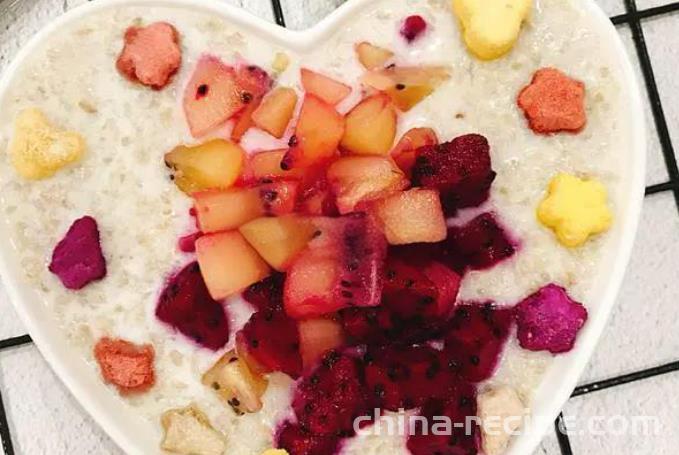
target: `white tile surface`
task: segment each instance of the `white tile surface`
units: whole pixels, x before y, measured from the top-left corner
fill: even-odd
[[[679,358],[679,338],[671,336],[679,332],[679,322],[667,315],[676,314],[679,290],[675,285],[679,254],[679,218],[674,201],[668,193],[646,199],[640,234],[616,311],[582,382],[600,379]],[[8,411],[17,454],[83,454],[120,455],[119,451],[77,404],[56,378],[34,347],[29,346],[0,353],[0,386]],[[596,414],[626,414],[659,412],[662,423],[675,428],[679,418],[666,403],[666,397],[675,395],[679,384],[679,374],[573,399],[566,408],[566,413],[583,417]],[[679,85],[674,75],[679,56],[679,15],[670,18],[645,21],[644,25],[670,127],[675,130],[675,142],[679,144]],[[11,10],[6,6],[16,0],[0,0],[0,72],[22,43],[45,23],[62,12],[63,0],[18,0]],[[679,441],[679,433],[672,431],[660,439],[645,440],[604,436],[575,435],[571,437],[575,454],[584,454],[675,454]],[[344,0],[284,0],[284,11],[290,28],[303,29],[311,26],[338,6]],[[647,104],[650,130],[648,184],[661,183],[668,179]],[[25,333],[0,286],[0,339]],[[273,20],[269,0],[229,0],[268,20]],[[554,432],[550,431],[535,455],[560,455]],[[624,13],[622,0],[597,0],[608,15]],[[636,56],[629,31],[622,26],[620,30],[635,63]],[[670,0],[637,0],[640,9],[670,2]],[[72,0],[67,4],[74,5],[85,0]]]
[[[674,0],[636,0],[636,3],[639,10],[641,10],[647,8],[659,6],[674,3]]]

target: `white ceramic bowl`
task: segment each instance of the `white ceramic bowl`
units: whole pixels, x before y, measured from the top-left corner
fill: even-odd
[[[626,108],[630,117],[630,146],[623,167],[628,199],[620,208],[616,223],[620,226],[612,235],[612,253],[603,260],[602,267],[609,279],[598,283],[592,293],[597,305],[590,313],[590,319],[581,333],[575,350],[566,356],[558,357],[549,369],[535,396],[532,412],[534,417],[521,436],[517,437],[507,455],[530,454],[537,446],[573,390],[599,339],[615,301],[633,245],[644,192],[645,158],[645,126],[639,91],[632,68],[618,34],[607,17],[592,0],[582,0],[583,6],[591,15],[592,22],[601,32],[611,53],[616,56],[624,73],[621,77],[622,88],[628,95]],[[139,418],[116,397],[85,362],[70,350],[64,336],[51,315],[46,315],[32,289],[22,284],[19,267],[4,226],[0,223],[0,272],[11,300],[40,351],[80,403],[123,450],[131,454],[150,454],[159,452],[158,441],[150,423]],[[313,28],[305,31],[291,31],[261,20],[240,9],[213,0],[97,0],[63,15],[34,36],[9,66],[0,82],[0,106],[3,102],[10,80],[32,51],[58,30],[88,15],[118,6],[165,6],[182,7],[206,11],[225,18],[253,33],[302,53],[328,38],[371,0],[350,0]]]

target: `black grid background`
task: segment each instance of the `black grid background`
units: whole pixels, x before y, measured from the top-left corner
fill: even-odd
[[[672,192],[677,206],[679,209],[679,170],[653,68],[646,43],[642,22],[647,19],[679,12],[679,2],[638,10],[635,0],[624,0],[625,13],[614,16],[609,19],[617,26],[628,26],[631,30],[638,60],[642,71],[647,96],[649,100],[656,128],[669,178],[667,182],[651,185],[646,188],[646,197],[665,192]],[[647,369],[579,386],[573,391],[572,398],[674,372],[679,371],[679,360]],[[15,453],[2,395],[0,388],[0,438],[5,455],[14,455]],[[567,427],[565,427],[562,413],[555,422],[555,432],[562,455],[573,455]],[[0,351],[6,350],[33,343],[29,335],[24,335],[0,340]],[[280,0],[271,0],[276,24],[285,27],[286,23]],[[649,446],[649,451],[654,450]]]

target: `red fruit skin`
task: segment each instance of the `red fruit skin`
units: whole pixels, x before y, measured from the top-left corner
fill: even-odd
[[[466,303],[458,306],[449,324],[448,331],[445,338],[444,354],[450,371],[456,372],[465,380],[471,382],[480,382],[491,377],[495,370],[514,322],[514,308],[504,308],[498,307],[491,303]]]
[[[178,242],[178,248],[181,252],[188,253],[194,253],[196,250],[195,243],[198,238],[202,237],[203,233],[201,232],[194,232],[196,233],[189,234],[180,238]]]
[[[88,215],[75,221],[71,226],[63,239],[58,243],[53,252],[49,270],[60,278],[62,283],[67,289],[76,290],[81,289],[90,283],[104,278],[107,272],[105,259],[101,248],[99,231],[96,220]]]
[[[449,229],[447,240],[450,250],[455,252],[461,264],[473,270],[478,270],[490,268],[511,257],[517,252],[517,244],[512,240],[493,213],[488,212],[478,216],[464,226],[457,226]]]
[[[249,303],[255,307],[257,311],[281,309],[283,305],[283,288],[285,280],[285,274],[279,273],[274,273],[263,280],[248,287],[243,293],[242,297]]]
[[[299,423],[309,430],[311,434],[325,436],[333,436],[342,435],[348,437],[354,434],[353,423],[356,418],[366,414],[368,410],[368,405],[365,389],[359,379],[362,375],[361,363],[356,359],[331,350],[323,359],[318,367],[303,378],[296,390],[292,405]]]
[[[99,365],[102,377],[106,382],[116,386],[120,393],[124,395],[135,394],[145,392],[155,384],[155,375],[154,364],[155,352],[152,345],[136,345],[121,339],[111,339],[106,337],[99,340],[94,348],[94,355]]]
[[[567,132],[576,133],[582,131],[586,125],[587,119],[585,107],[585,84],[572,78],[555,68],[542,68],[535,73],[530,84],[521,91],[517,99],[518,106],[523,111],[531,129],[536,133],[546,135],[561,132]]]
[[[568,352],[572,350],[579,332],[588,319],[588,312],[583,305],[571,299],[564,288],[554,284],[550,284],[544,287],[518,304],[516,308],[517,334],[521,347],[533,351],[547,351],[553,354],[558,354]]]
[[[466,434],[467,427],[454,424],[465,424],[467,417],[476,416],[477,411],[476,402],[476,391],[474,386],[463,382],[458,382],[453,393],[445,401],[439,400],[429,400],[420,411],[420,415],[428,419],[430,431],[434,424],[441,423],[441,417],[445,416],[451,419],[452,425],[452,434],[442,434],[438,435],[417,433],[408,437],[407,447],[412,455],[430,455],[434,454],[447,455],[474,455],[480,453],[481,437],[479,429],[475,423],[470,421],[470,435]]]
[[[390,346],[378,348],[369,348],[364,359],[366,363],[365,371],[366,385],[373,401],[373,406],[396,412],[399,408],[410,409],[423,406],[430,399],[444,400],[452,394],[458,381],[456,372],[448,370],[445,355],[427,345],[402,347]]]
[[[298,424],[286,421],[278,431],[276,438],[276,444],[277,448],[284,449],[291,455],[330,455],[338,452],[340,445],[340,438],[333,436],[321,436],[312,433]]]
[[[244,349],[250,358],[254,359],[263,372],[282,372],[294,378],[299,377],[302,373],[302,358],[300,352],[300,342],[297,322],[289,317],[279,308],[270,308],[253,314],[241,331],[236,336],[237,350],[241,353]]]
[[[440,191],[443,207],[447,215],[453,215],[458,208],[475,207],[488,200],[491,185],[495,178],[496,174],[492,169],[489,144],[486,138],[477,134],[469,134],[458,137],[451,141],[438,145],[421,147],[417,152],[417,156],[412,172],[412,182],[414,186],[436,189]]]
[[[201,346],[214,351],[221,349],[228,342],[230,333],[228,320],[223,305],[211,298],[202,276],[197,262],[193,262],[169,279],[165,288],[162,292],[156,307],[155,314],[157,318]]]
[[[400,33],[407,42],[411,43],[417,39],[426,31],[427,27],[427,22],[422,16],[418,15],[413,15],[406,18],[401,26]]]
[[[116,67],[121,74],[131,81],[138,82],[155,90],[160,90],[168,84],[181,65],[182,54],[179,44],[179,34],[173,25],[163,22],[157,22],[144,27],[129,27],[124,36],[124,46],[116,62]]]

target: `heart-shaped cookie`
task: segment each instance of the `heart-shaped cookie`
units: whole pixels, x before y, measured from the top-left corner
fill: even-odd
[[[475,401],[476,390],[511,390],[512,405],[498,412],[515,417],[522,402],[534,417],[517,439],[487,439],[486,451],[509,444],[508,455],[531,452],[575,385],[610,310],[630,252],[643,191],[643,124],[631,70],[608,19],[589,1],[543,0],[531,20],[544,26],[524,29],[526,49],[542,49],[546,34],[562,49],[557,66],[587,84],[607,106],[588,104],[588,135],[536,136],[515,104],[518,94],[536,70],[535,53],[514,52],[488,66],[468,57],[451,4],[437,1],[351,0],[327,21],[306,32],[285,31],[220,3],[197,0],[171,0],[162,4],[145,0],[99,0],[68,14],[36,37],[11,66],[0,86],[0,128],[4,131],[26,106],[39,106],[49,118],[64,118],[89,143],[88,165],[83,171],[37,183],[18,180],[10,160],[0,160],[0,206],[8,221],[0,226],[0,272],[37,345],[81,402],[127,452],[150,454],[164,448],[186,452],[257,455],[274,446],[331,454],[341,443],[347,454],[414,453],[446,447],[451,438],[379,436],[349,438],[354,412],[371,403],[381,409],[417,406],[428,422],[438,414],[458,419],[460,405],[470,414],[494,412],[495,399],[487,394]],[[576,258],[539,224],[534,213],[550,176],[562,170],[574,173],[583,167],[606,183],[617,215],[613,229]],[[563,285],[590,314],[571,353],[552,363],[543,353],[521,350],[510,308],[551,282]],[[152,90],[120,75],[114,57],[124,46],[124,33],[141,18],[142,25],[165,21],[177,29],[182,52],[181,67],[162,90]],[[69,223],[85,211],[98,221],[107,277],[76,292],[65,289],[43,264]],[[123,368],[115,358],[102,379],[92,351],[98,339],[127,340]],[[491,15],[499,30],[482,55],[500,55],[510,47],[526,15],[512,9],[512,27]],[[107,380],[150,378],[148,345],[154,345],[153,376],[132,399],[103,383]],[[300,176],[327,159],[335,159],[323,187],[304,188]],[[412,342],[438,330],[436,317],[448,321],[442,351]],[[427,22],[426,32],[410,41],[399,33],[404,18],[417,15]],[[333,207],[349,214],[341,219],[334,213],[300,224],[297,211],[323,214],[330,195],[340,197]],[[598,38],[585,56],[569,32],[574,23]],[[328,354],[327,346],[343,346],[349,335],[372,345],[368,356],[358,356],[356,348]],[[479,8],[468,2],[460,18],[467,30]],[[453,432],[461,447],[480,451],[477,439]],[[395,332],[406,346],[379,347],[373,336],[393,341]],[[251,307],[233,292],[267,276],[244,294]],[[198,233],[188,210],[193,204],[202,232]],[[274,269],[288,271],[285,287]],[[404,364],[412,381],[399,381]],[[285,421],[292,411],[304,424]],[[237,88],[223,96],[214,87]],[[97,109],[78,110],[83,100]],[[326,308],[342,310],[325,319]],[[488,436],[488,426],[472,430]],[[50,139],[61,136],[48,128]]]

